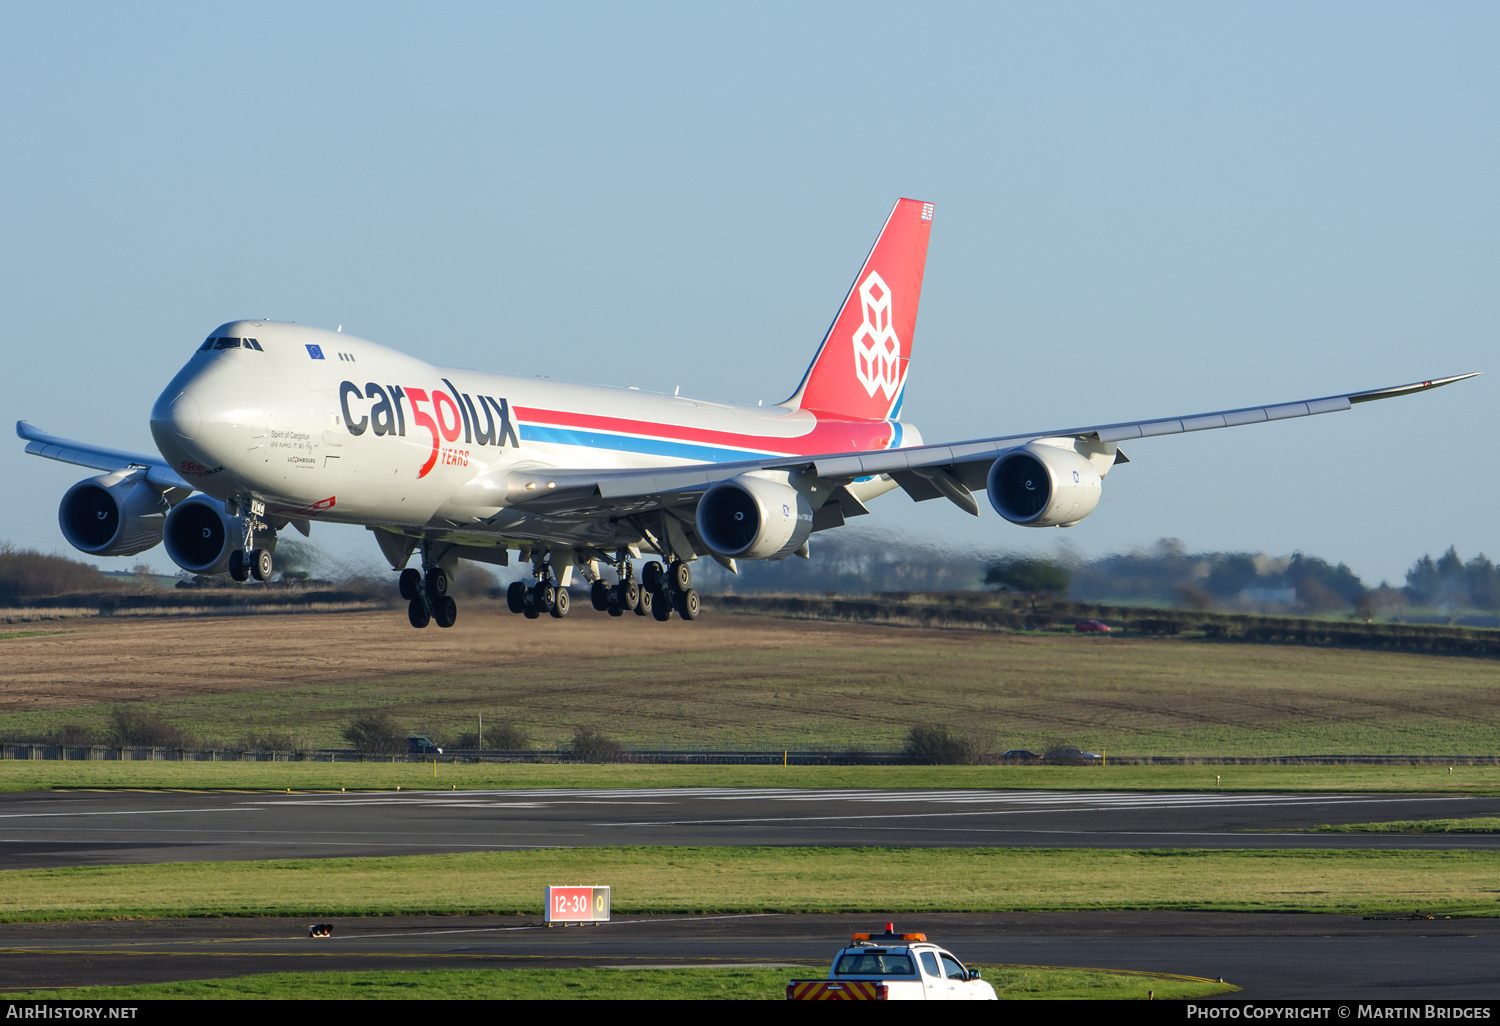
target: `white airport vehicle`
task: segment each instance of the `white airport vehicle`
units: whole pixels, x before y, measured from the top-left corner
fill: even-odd
[[[269,579],[278,532],[289,525],[306,534],[315,520],[365,525],[394,569],[414,627],[452,627],[458,611],[447,585],[460,557],[508,566],[512,550],[530,566],[531,580],[511,585],[509,608],[529,618],[566,616],[574,570],[591,583],[592,605],[610,614],[695,619],[700,609],[690,564],[707,556],[735,572],[738,561],[809,557],[811,536],[868,513],[871,499],[898,488],[918,502],[941,498],[977,517],[981,491],[1002,519],[1026,527],[1071,527],[1096,509],[1106,474],[1126,460],[1119,444],[1156,435],[1223,428],[1346,410],[1357,404],[1423,391],[1474,375],[1467,374],[1393,387],[1179,417],[1018,433],[931,445],[901,415],[933,212],[932,203],[898,200],[796,390],[775,407],[743,406],[646,391],[520,378],[442,367],[344,333],[264,320],[234,320],[212,331],[162,392],[150,414],[159,454],[134,453],[52,436],[22,420],[16,427],[31,453],[100,471],[66,491],[58,512],[63,536],[91,556],[130,556],[162,543],[175,564],[193,574]]]
[[[980,970],[969,970],[952,954],[927,940],[925,933],[895,933],[893,923],[887,923],[883,934],[853,934],[851,945],[838,952],[825,979],[793,980],[787,985],[787,1000],[997,1000],[992,985],[982,979]]]

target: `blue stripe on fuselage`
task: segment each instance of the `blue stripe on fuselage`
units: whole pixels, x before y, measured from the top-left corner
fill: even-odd
[[[576,446],[619,451],[702,462],[730,462],[760,456],[779,456],[780,454],[755,450],[724,448],[657,438],[621,435],[583,430],[523,423],[518,427],[522,441]]]

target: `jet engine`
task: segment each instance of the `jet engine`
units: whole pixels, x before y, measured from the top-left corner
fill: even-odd
[[[153,547],[162,540],[165,516],[170,506],[161,491],[147,482],[145,470],[136,466],[79,482],[64,495],[59,508],[59,525],[66,540],[78,550],[97,556],[130,556]]]
[[[744,475],[712,485],[697,505],[696,523],[699,536],[712,551],[727,558],[776,560],[786,558],[803,546],[812,530],[813,511],[806,497],[788,484],[761,477]]]
[[[178,504],[167,516],[164,535],[166,552],[173,562],[188,572],[201,575],[227,574],[231,553],[241,548],[244,536],[244,520],[226,513],[223,501],[198,493]]]
[[[987,492],[992,506],[1003,518],[1018,525],[1035,527],[1072,526],[1094,510],[1101,497],[1102,477],[1091,461],[1075,451],[1043,443],[1033,442],[1001,454],[992,465],[987,479]]]

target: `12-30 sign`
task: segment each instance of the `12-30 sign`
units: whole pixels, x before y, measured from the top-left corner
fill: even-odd
[[[544,920],[547,924],[578,922],[604,922],[610,919],[610,886],[550,886],[545,888]]]

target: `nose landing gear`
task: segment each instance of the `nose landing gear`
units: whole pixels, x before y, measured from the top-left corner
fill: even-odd
[[[265,542],[268,534],[273,545],[275,534],[264,520],[265,505],[261,500],[251,500],[238,505],[243,511],[244,535],[241,548],[230,553],[229,560],[229,572],[232,579],[242,583],[251,578],[263,582],[269,581],[274,570],[274,566],[271,548],[264,545],[256,545],[257,541]]]

